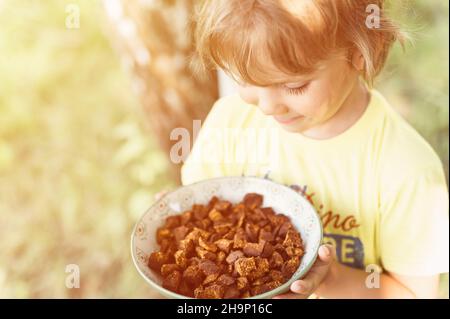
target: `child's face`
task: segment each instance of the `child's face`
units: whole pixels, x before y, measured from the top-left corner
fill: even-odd
[[[266,87],[261,87],[246,85],[239,85],[239,92],[242,99],[247,103],[257,105],[263,113],[274,118],[286,130],[292,132],[303,132],[320,127],[327,131],[326,126],[335,116],[352,94],[358,82],[358,73],[346,59],[335,59],[324,63],[322,67],[313,74],[297,78],[288,78],[282,74],[277,73],[274,83],[285,83]]]

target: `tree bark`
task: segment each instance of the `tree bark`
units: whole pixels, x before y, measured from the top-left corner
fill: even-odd
[[[216,72],[211,72],[209,79],[195,77],[189,66],[189,59],[194,52],[193,25],[190,21],[196,0],[104,0],[104,5],[111,24],[111,37],[127,65],[133,75],[133,85],[137,90],[149,124],[161,148],[165,153],[170,163],[172,176],[179,184],[181,164],[175,164],[170,158],[170,149],[177,141],[170,141],[170,134],[174,128],[186,128],[190,133],[192,146],[193,140],[192,125],[194,120],[204,120],[212,105],[218,97],[218,86]]]

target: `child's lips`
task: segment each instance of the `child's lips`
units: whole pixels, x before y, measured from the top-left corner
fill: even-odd
[[[304,117],[300,115],[300,116],[293,117],[288,119],[281,118],[276,116],[274,116],[275,120],[281,124],[290,124],[301,118],[303,118]]]

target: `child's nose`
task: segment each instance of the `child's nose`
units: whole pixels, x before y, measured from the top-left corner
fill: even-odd
[[[288,112],[288,108],[282,104],[277,102],[278,101],[273,101],[265,99],[259,99],[258,106],[265,115],[271,116],[284,114]]]
[[[269,116],[280,115],[286,113],[288,109],[280,100],[276,91],[271,88],[258,88],[258,106],[263,113]]]

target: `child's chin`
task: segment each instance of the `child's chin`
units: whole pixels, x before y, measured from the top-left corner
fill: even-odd
[[[281,125],[282,128],[286,131],[292,133],[303,133],[301,132],[306,131],[306,128],[301,127],[292,125]]]

